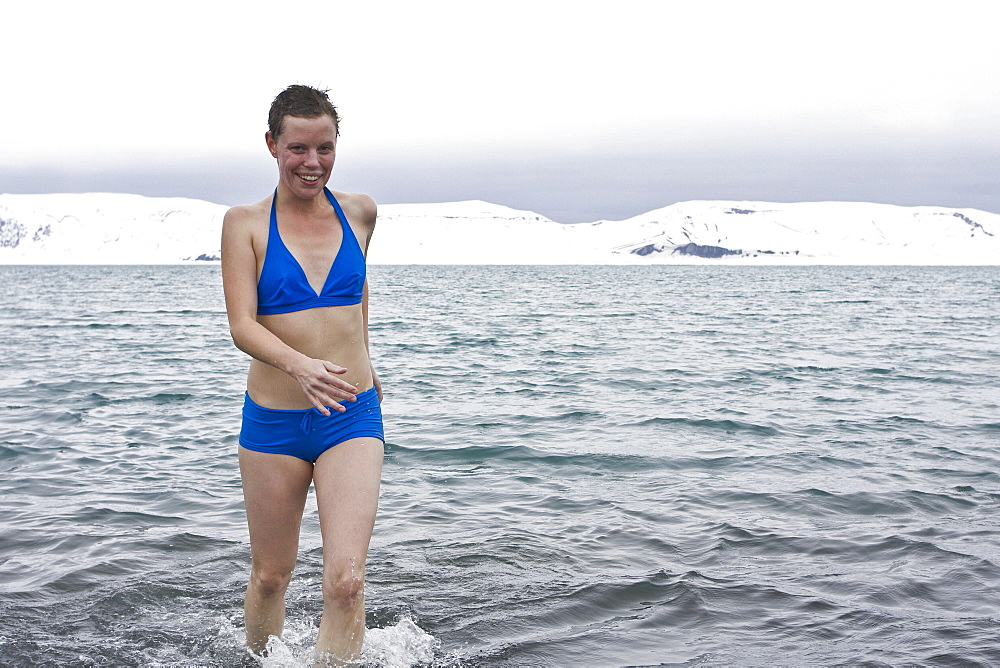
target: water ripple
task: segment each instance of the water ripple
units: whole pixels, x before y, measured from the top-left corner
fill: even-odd
[[[371,348],[385,386],[387,444],[382,495],[366,583],[370,660],[382,665],[997,665],[1000,610],[1000,428],[995,380],[1000,372],[997,268],[747,267],[371,267]],[[247,360],[228,340],[218,267],[0,267],[8,292],[0,298],[0,325],[8,354],[0,360],[0,656],[11,665],[238,665],[242,660],[241,605],[249,554],[235,450]],[[321,609],[322,552],[314,499],[309,499],[284,636],[267,666],[304,666]],[[134,284],[159,286],[136,297]]]

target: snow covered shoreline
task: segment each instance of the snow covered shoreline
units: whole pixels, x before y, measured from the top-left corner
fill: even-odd
[[[1000,265],[1000,214],[977,210],[845,202],[813,202],[793,203],[698,201],[678,203],[625,220],[563,225],[538,214],[480,201],[433,204],[380,205],[378,224],[369,255],[370,264],[526,264],[895,265]],[[227,207],[198,200],[117,194],[80,194],[24,195],[0,194],[0,264],[175,264],[218,261],[221,221]]]

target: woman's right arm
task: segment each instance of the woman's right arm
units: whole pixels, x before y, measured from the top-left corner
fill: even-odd
[[[254,358],[287,373],[297,380],[311,403],[324,414],[329,414],[328,405],[342,411],[346,409],[337,402],[354,399],[357,389],[336,376],[347,370],[328,361],[311,358],[293,349],[257,321],[257,265],[252,236],[253,213],[246,207],[234,207],[227,212],[223,220],[221,269],[226,306],[231,335],[236,347]]]

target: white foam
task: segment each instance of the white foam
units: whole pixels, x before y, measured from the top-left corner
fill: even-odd
[[[434,637],[421,629],[410,618],[403,618],[394,625],[384,628],[367,629],[359,665],[375,665],[386,668],[408,668],[413,665],[431,662],[439,643]],[[314,644],[318,628],[309,622],[288,620],[281,638],[272,636],[268,642],[266,655],[258,658],[264,668],[301,668],[313,665],[315,658]]]
[[[434,637],[421,629],[411,619],[403,618],[396,625],[385,628],[370,629],[366,633],[363,654],[365,660],[387,668],[397,668],[408,667],[418,663],[428,663],[433,660],[435,650],[439,644]]]

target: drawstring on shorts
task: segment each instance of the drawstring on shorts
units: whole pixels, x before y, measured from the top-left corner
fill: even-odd
[[[300,426],[304,434],[309,435],[313,429],[312,423],[313,415],[316,414],[322,415],[316,408],[312,408],[305,412],[301,421]]]

